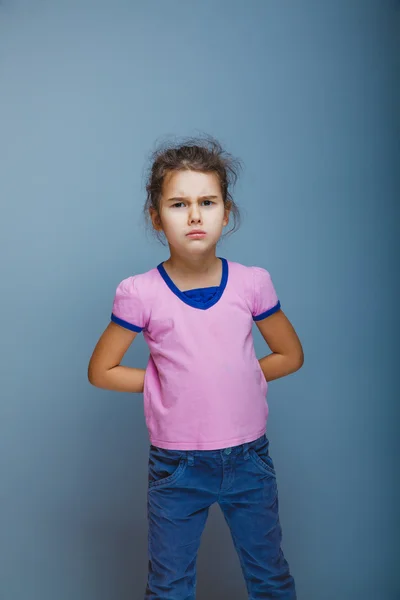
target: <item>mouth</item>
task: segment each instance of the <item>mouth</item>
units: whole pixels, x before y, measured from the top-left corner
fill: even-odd
[[[201,230],[194,230],[185,235],[187,236],[185,237],[194,238],[200,238],[198,239],[205,237],[206,234],[207,233]]]

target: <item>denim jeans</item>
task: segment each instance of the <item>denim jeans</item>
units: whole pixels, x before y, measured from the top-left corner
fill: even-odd
[[[269,442],[265,434],[255,441],[219,450],[167,450],[150,445],[147,511],[148,509],[148,577],[144,600],[196,600],[196,562],[201,536],[205,526],[210,506],[217,501],[229,528],[234,546],[238,555],[250,600],[267,599],[296,600],[295,583],[281,548],[282,534],[278,511],[278,494],[275,469],[269,453]]]

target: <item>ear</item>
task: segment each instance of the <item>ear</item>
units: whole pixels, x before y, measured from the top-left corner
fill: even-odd
[[[230,214],[232,203],[229,201],[225,203],[224,213],[223,224],[224,228],[227,224],[228,225]]]
[[[163,230],[161,220],[159,214],[155,208],[150,206],[149,210],[150,216],[153,226],[156,231],[161,231]]]

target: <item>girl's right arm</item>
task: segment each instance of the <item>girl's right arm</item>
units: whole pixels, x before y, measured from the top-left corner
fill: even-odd
[[[121,326],[111,321],[101,336],[96,345],[90,360],[88,367],[88,379],[90,383],[96,387],[112,390],[127,392],[143,392],[144,386],[144,382],[145,370],[136,368],[121,366],[120,363],[129,347],[135,338],[137,333]]]

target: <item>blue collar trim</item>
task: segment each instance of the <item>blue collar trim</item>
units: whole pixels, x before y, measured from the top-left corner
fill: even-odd
[[[206,302],[199,302],[188,296],[183,292],[179,290],[167,273],[162,262],[157,267],[158,271],[167,285],[173,293],[185,303],[192,307],[205,310],[216,304],[221,297],[226,287],[228,279],[228,262],[225,258],[219,257],[222,262],[222,276],[220,284],[216,289],[216,293]]]

